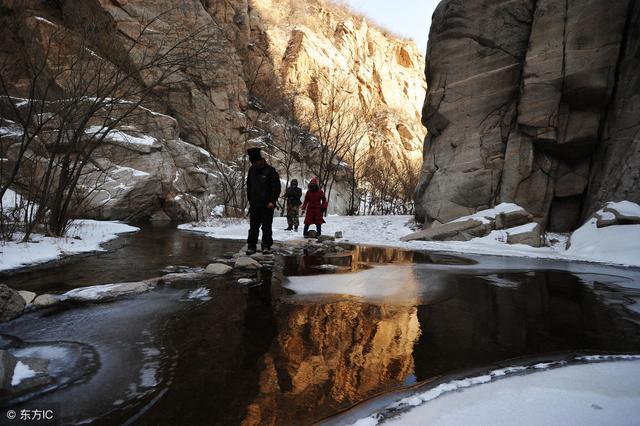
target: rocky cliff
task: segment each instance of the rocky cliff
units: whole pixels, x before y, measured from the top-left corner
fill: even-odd
[[[429,87],[423,111],[423,122],[429,131],[425,144],[421,179],[416,191],[417,217],[426,223],[443,222],[504,202],[514,202],[525,208],[550,231],[570,231],[606,202],[623,200],[640,201],[640,80],[635,69],[640,65],[640,3],[630,0],[610,2],[601,0],[509,0],[464,2],[460,0],[443,0],[434,14],[427,54],[426,74]]]
[[[109,170],[88,214],[100,218],[137,219],[168,216],[177,220],[202,219],[228,195],[228,174],[243,174],[234,164],[242,155],[247,141],[258,138],[266,142],[270,162],[279,164],[287,126],[299,119],[281,107],[287,101],[285,93],[295,93],[297,104],[312,101],[319,86],[340,74],[352,84],[361,105],[375,107],[382,118],[378,127],[394,157],[409,160],[418,158],[424,132],[419,123],[419,106],[425,86],[422,70],[424,59],[411,42],[400,40],[368,25],[365,20],[323,0],[301,3],[284,0],[195,0],[165,1],[131,0],[93,0],[83,1],[7,0],[0,3],[1,40],[0,61],[12,96],[28,97],[28,66],[17,52],[27,52],[30,57],[47,63],[42,78],[54,78],[58,97],[66,96],[69,84],[54,69],[70,61],[68,42],[80,40],[79,47],[87,47],[97,61],[105,61],[109,67],[124,70],[144,67],[149,50],[161,50],[198,28],[198,38],[176,50],[179,55],[189,56],[194,42],[206,40],[207,50],[193,63],[172,75],[171,84],[158,88],[137,112],[144,120],[118,127],[98,152],[101,171]],[[21,139],[20,129],[15,126],[12,108],[5,102],[0,110],[0,151],[9,163],[14,159],[11,148]],[[301,154],[291,176],[308,179],[310,163],[315,158]],[[344,184],[337,182],[332,202],[333,211],[344,210]],[[138,84],[145,87],[163,70],[160,65],[139,74]],[[137,44],[133,43],[144,25],[146,34]],[[92,30],[84,31],[89,21]]]

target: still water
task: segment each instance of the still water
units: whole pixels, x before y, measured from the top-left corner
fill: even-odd
[[[30,394],[2,400],[4,408],[56,407],[64,423],[124,424],[310,424],[328,418],[376,396],[470,369],[483,369],[521,357],[540,358],[565,353],[640,353],[640,271],[583,264],[411,252],[358,246],[351,251],[329,256],[286,256],[279,259],[272,273],[262,274],[262,286],[239,288],[233,276],[158,288],[150,293],[101,304],[81,304],[34,312],[0,327],[4,347],[48,357],[56,368],[53,380]],[[20,274],[3,279],[8,285],[41,293],[112,282],[133,281],[158,276],[169,266],[202,267],[215,258],[238,250],[242,243],[210,240],[203,236],[167,228],[148,228],[121,238],[115,251],[54,268]],[[194,289],[208,289],[210,298],[191,298]]]

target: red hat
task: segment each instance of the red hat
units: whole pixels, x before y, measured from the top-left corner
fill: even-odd
[[[310,179],[310,184],[314,184],[318,185],[319,183],[317,177],[312,177],[311,181]]]

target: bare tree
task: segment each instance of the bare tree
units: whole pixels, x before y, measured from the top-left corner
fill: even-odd
[[[312,79],[313,83],[310,91],[312,98],[312,109],[301,116],[303,123],[315,137],[316,145],[314,150],[316,154],[311,162],[311,170],[318,178],[321,185],[330,197],[332,188],[338,174],[349,170],[349,165],[344,161],[348,156],[350,149],[355,146],[360,146],[367,135],[369,130],[369,114],[360,101],[355,88],[346,76],[339,77],[333,76],[328,79],[318,74]]]
[[[0,74],[0,85],[3,114],[8,114],[22,134],[19,139],[6,151],[7,167],[3,166],[0,195],[4,195],[10,186],[18,188],[36,208],[33,217],[27,218],[24,240],[28,239],[36,224],[45,224],[48,233],[58,236],[65,234],[71,220],[85,209],[91,196],[99,189],[107,170],[96,160],[96,152],[104,146],[104,141],[119,137],[118,126],[136,122],[145,102],[151,102],[156,96],[189,78],[184,72],[185,68],[207,67],[208,51],[213,34],[208,27],[194,28],[189,34],[168,36],[159,40],[152,35],[154,26],[162,15],[153,18],[140,20],[137,36],[129,39],[127,50],[111,60],[97,54],[96,49],[90,42],[92,32],[100,26],[94,22],[86,22],[74,32],[58,28],[48,35],[48,42],[42,45],[43,53],[25,48],[21,59],[30,82],[26,97],[15,96],[4,65]],[[32,40],[25,40],[25,46],[32,45]],[[135,63],[126,58],[136,57]]]

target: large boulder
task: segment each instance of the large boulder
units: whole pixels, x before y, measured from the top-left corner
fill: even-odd
[[[0,322],[4,322],[9,321],[21,315],[25,308],[26,303],[22,296],[17,291],[10,288],[4,284],[0,284]]]
[[[535,220],[551,231],[566,232],[574,229],[610,199],[640,201],[640,117],[637,113],[640,103],[640,80],[636,77],[640,62],[640,3],[629,0],[610,2],[599,0],[482,0],[470,2],[443,0],[434,13],[429,42],[426,72],[429,85],[422,118],[429,131],[425,144],[423,169],[416,191],[416,216],[428,225],[435,221],[443,223],[502,202],[516,203],[532,214]]]
[[[522,244],[534,247],[541,247],[543,244],[542,229],[538,223],[530,223],[506,230],[507,236],[507,244]]]
[[[506,229],[515,227],[529,223],[533,221],[533,216],[524,209],[498,213],[495,218],[495,229]]]

